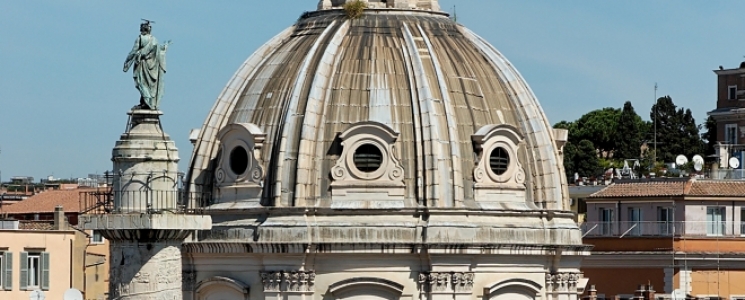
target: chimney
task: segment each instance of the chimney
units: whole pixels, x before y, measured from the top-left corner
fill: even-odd
[[[644,299],[647,300],[655,300],[655,290],[654,292],[653,287],[650,283],[644,293]]]
[[[56,230],[66,230],[67,228],[66,220],[65,219],[63,207],[59,205],[58,204],[55,208],[54,213],[54,222],[53,229]]]
[[[588,295],[583,298],[583,299],[588,300],[597,300],[597,291],[595,287],[595,285],[590,285],[590,287],[587,291]]]
[[[633,299],[644,300],[644,295],[646,288],[645,290],[645,285],[639,285],[636,291],[635,292]]]

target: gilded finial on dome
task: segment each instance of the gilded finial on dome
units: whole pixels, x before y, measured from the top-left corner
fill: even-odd
[[[440,11],[438,0],[359,0],[366,3],[368,8],[374,9],[379,8],[408,9],[416,9],[425,10]],[[347,2],[358,0],[319,0],[318,6],[318,10],[339,9]]]

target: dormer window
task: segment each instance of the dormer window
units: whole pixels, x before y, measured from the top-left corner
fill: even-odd
[[[503,124],[492,124],[481,127],[472,137],[478,158],[474,170],[474,181],[475,199],[478,205],[487,209],[509,209],[522,210],[531,209],[525,195],[525,172],[518,159],[519,148],[524,147],[523,137],[515,127]]]
[[[737,98],[737,86],[735,85],[731,85],[729,86],[728,87],[728,100],[736,100]]]
[[[343,149],[335,165],[331,170],[331,176],[333,180],[331,184],[333,207],[342,208],[366,208],[370,207],[383,208],[399,208],[404,206],[404,194],[405,186],[403,180],[404,170],[396,156],[393,146],[399,134],[387,125],[375,122],[361,122],[353,125],[339,135]]]
[[[215,204],[210,207],[214,210],[223,207],[237,208],[259,206],[261,197],[264,170],[261,164],[259,154],[266,136],[256,124],[246,123],[233,123],[227,125],[219,131],[217,136],[220,142],[220,154],[214,176],[215,182]]]

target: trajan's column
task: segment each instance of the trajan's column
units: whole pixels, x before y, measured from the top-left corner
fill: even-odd
[[[89,213],[81,217],[81,223],[85,229],[98,230],[110,243],[110,272],[109,299],[125,300],[142,300],[159,299],[178,300],[183,299],[181,245],[184,240],[199,230],[211,229],[211,218],[201,214],[198,208],[203,197],[182,192],[179,184],[180,179],[177,164],[179,157],[175,143],[163,132],[160,122],[161,112],[158,108],[163,92],[163,77],[165,73],[165,54],[168,44],[161,44],[150,34],[151,28],[150,21],[146,21],[140,25],[140,33],[124,64],[125,73],[132,66],[135,86],[140,93],[140,104],[130,109],[126,132],[122,134],[112,152],[113,170],[112,192],[96,197],[85,197],[96,201],[86,201]]]

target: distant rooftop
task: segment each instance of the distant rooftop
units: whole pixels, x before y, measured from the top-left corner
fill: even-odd
[[[91,191],[93,189],[75,189],[71,190],[55,190],[43,192],[35,195],[24,200],[9,206],[3,207],[3,213],[11,214],[42,213],[52,213],[57,205],[61,205],[66,212],[80,212],[81,210],[79,194],[82,192]]]
[[[613,183],[600,191],[593,194],[588,198],[615,198],[638,197],[692,196],[731,197],[745,197],[745,181],[739,180],[713,180],[686,178],[662,178],[658,179],[630,180],[624,180]]]

